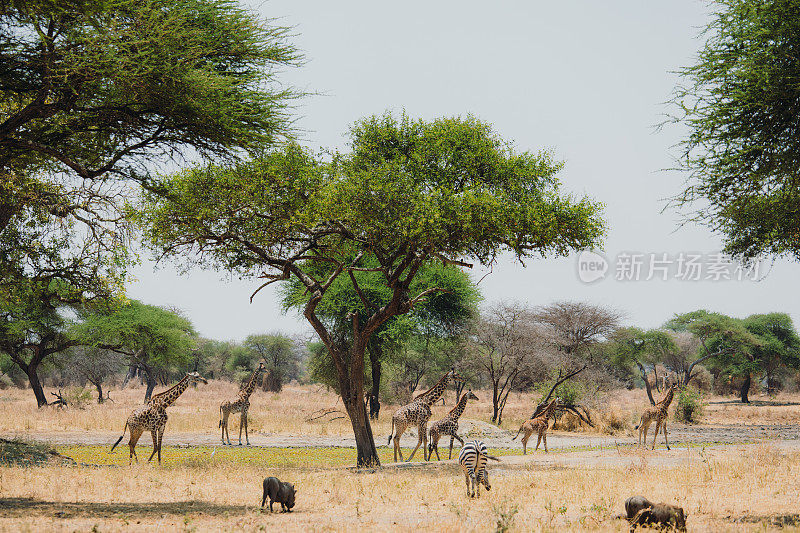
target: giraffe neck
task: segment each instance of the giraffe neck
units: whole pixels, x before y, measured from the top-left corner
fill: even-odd
[[[240,392],[240,397],[247,399],[253,392],[256,386],[256,379],[258,375],[261,371],[260,367],[253,372],[248,382],[244,388]]]
[[[463,394],[461,398],[458,403],[450,412],[448,416],[453,419],[458,419],[463,413],[465,409],[467,402],[467,394]]]
[[[550,418],[555,408],[555,406],[556,400],[552,400],[546,407],[543,412],[540,416],[539,418],[542,418],[546,420]]]
[[[177,399],[186,389],[189,383],[189,376],[187,375],[174,386],[166,391],[153,396],[151,399],[151,404],[161,406],[159,407],[166,408],[173,404]]]
[[[437,401],[442,396],[451,377],[450,371],[448,372],[433,387],[418,397],[416,401],[420,401],[430,406]]]
[[[671,403],[673,399],[674,393],[674,388],[670,387],[670,388],[665,396],[658,405],[663,409],[664,409],[668,408]]]

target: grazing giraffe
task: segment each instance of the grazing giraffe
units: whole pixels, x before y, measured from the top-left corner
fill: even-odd
[[[396,463],[399,454],[401,462],[403,458],[399,443],[399,440],[406,428],[411,425],[418,425],[419,442],[407,460],[410,461],[424,440],[423,455],[427,461],[427,423],[432,414],[431,407],[443,394],[450,380],[465,382],[464,378],[459,376],[452,367],[432,388],[416,397],[413,401],[397,410],[392,416],[392,430],[387,445],[391,442],[393,435],[395,440],[394,445],[394,459]]]
[[[498,461],[500,460],[496,457],[488,455],[488,451],[484,442],[479,440],[472,440],[464,444],[459,454],[459,463],[465,476],[468,497],[479,497],[479,488],[482,483],[488,492],[491,488],[486,467],[487,459]]]
[[[458,421],[465,409],[468,400],[472,399],[478,400],[477,396],[469,389],[461,398],[455,407],[450,411],[446,417],[432,424],[429,431],[430,437],[430,442],[428,450],[428,460],[432,459],[432,454],[435,450],[437,456],[437,460],[441,460],[438,453],[438,443],[442,435],[450,435],[449,455],[448,458],[452,457],[453,440],[456,438],[463,447],[464,441],[457,435],[458,425]]]
[[[540,444],[543,440],[544,444],[545,452],[548,452],[546,440],[546,434],[549,424],[549,419],[554,413],[556,409],[563,406],[563,401],[557,397],[549,402],[541,414],[537,417],[529,420],[522,424],[518,432],[512,440],[516,439],[519,434],[524,431],[523,439],[521,439],[523,446],[523,454],[526,455],[527,442],[534,431],[538,433],[537,443],[534,451],[537,451]]]
[[[646,447],[646,435],[650,425],[655,418],[656,422],[655,434],[653,438],[653,444],[651,449],[655,449],[656,439],[660,428],[663,427],[665,442],[667,450],[670,450],[667,435],[666,421],[668,414],[668,409],[673,399],[675,390],[678,386],[673,383],[667,391],[663,399],[655,405],[650,407],[646,408],[641,417],[640,424],[634,428],[639,430],[639,445]]]
[[[227,444],[231,445],[228,428],[228,418],[231,413],[241,413],[239,428],[239,445],[241,446],[242,427],[244,428],[246,443],[249,447],[248,423],[247,420],[250,403],[249,398],[255,389],[256,385],[257,376],[265,370],[264,362],[260,362],[258,368],[254,370],[249,380],[240,390],[237,399],[233,401],[225,401],[220,406],[220,418],[219,427],[222,428],[222,444],[226,445],[225,438],[227,433]]]
[[[129,465],[135,457],[138,464],[138,457],[135,452],[135,447],[144,430],[151,431],[153,443],[153,451],[147,462],[151,461],[154,455],[158,454],[158,462],[161,463],[161,450],[162,440],[167,420],[166,409],[173,404],[186,389],[190,383],[197,382],[208,383],[196,372],[189,372],[174,386],[166,391],[152,396],[148,403],[134,411],[128,418],[122,435],[112,447],[111,453],[124,437],[125,430],[129,430],[130,435],[129,446],[130,450]]]

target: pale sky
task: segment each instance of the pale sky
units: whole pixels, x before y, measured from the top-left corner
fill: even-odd
[[[649,2],[631,1],[402,2],[377,2],[274,0],[250,3],[259,13],[295,30],[293,42],[305,55],[307,64],[280,77],[286,83],[319,95],[306,98],[296,110],[303,140],[309,147],[345,148],[347,127],[360,118],[388,110],[424,119],[472,114],[492,124],[500,137],[513,142],[518,151],[550,149],[567,164],[560,175],[565,189],[604,202],[609,231],[603,251],[611,266],[604,279],[586,285],[577,275],[577,257],[528,260],[525,268],[509,260],[500,261],[479,285],[487,303],[512,300],[537,306],[557,300],[577,300],[607,305],[627,313],[627,324],[655,328],[675,314],[703,308],[741,317],[760,312],[784,311],[800,324],[800,303],[796,297],[800,264],[780,260],[761,270],[758,281],[685,281],[675,278],[678,254],[703,254],[701,278],[712,275],[720,239],[701,226],[678,226],[679,216],[665,208],[665,199],[680,191],[685,175],[671,169],[678,151],[675,145],[686,131],[674,125],[656,133],[677,78],[671,71],[690,64],[702,42],[696,38],[707,17],[707,3],[699,1]],[[179,276],[168,263],[153,272],[152,263],[144,263],[127,289],[130,296],[152,304],[181,307],[203,336],[224,340],[240,340],[251,333],[278,331],[293,333],[310,331],[303,320],[294,314],[281,315],[275,290],[262,290],[251,305],[248,297],[259,284],[254,280],[225,280],[223,273],[196,271]],[[616,279],[621,253],[642,254],[641,281],[622,281]],[[651,253],[667,255],[667,280],[647,279]],[[487,271],[475,270],[473,277],[479,280]]]

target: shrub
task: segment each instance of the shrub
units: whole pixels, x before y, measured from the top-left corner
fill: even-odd
[[[697,422],[702,413],[702,395],[695,387],[686,387],[679,392],[677,399],[677,403],[675,413],[678,420],[689,423]]]

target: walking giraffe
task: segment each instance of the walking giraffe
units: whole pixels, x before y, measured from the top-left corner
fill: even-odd
[[[659,428],[663,427],[665,442],[667,450],[670,450],[667,435],[666,421],[668,414],[668,409],[673,399],[675,390],[677,385],[673,383],[667,391],[663,399],[655,405],[650,407],[646,408],[641,417],[639,425],[635,427],[639,432],[639,445],[646,447],[646,434],[651,423],[655,418],[656,422],[655,433],[653,439],[653,444],[651,449],[654,449]]]
[[[147,430],[151,432],[153,443],[153,451],[147,462],[151,461],[157,452],[159,464],[161,460],[161,450],[162,440],[167,420],[166,409],[173,404],[186,389],[190,383],[197,382],[208,383],[196,372],[189,372],[176,385],[166,391],[152,396],[148,403],[134,411],[128,418],[122,435],[112,447],[111,453],[123,439],[126,429],[130,434],[129,446],[130,450],[129,465],[135,457],[138,464],[138,457],[135,452],[135,447],[143,432]]]
[[[538,436],[536,446],[534,451],[537,451],[540,444],[543,440],[544,444],[545,452],[548,452],[546,440],[546,434],[549,424],[549,419],[554,413],[556,409],[563,406],[563,401],[557,397],[549,402],[542,413],[538,417],[530,419],[522,424],[518,432],[512,439],[513,441],[519,434],[524,431],[523,437],[521,440],[523,444],[523,454],[526,455],[527,442],[534,431],[536,431]]]
[[[427,423],[431,416],[431,405],[437,401],[443,394],[450,380],[465,382],[464,378],[459,376],[452,367],[432,388],[416,397],[413,401],[397,410],[392,416],[392,430],[387,445],[391,442],[393,435],[395,440],[394,445],[394,459],[396,463],[399,453],[400,461],[404,460],[400,448],[399,440],[406,428],[411,425],[417,425],[419,437],[417,445],[409,457],[408,461],[410,461],[424,440],[423,455],[427,461]]]
[[[432,424],[429,431],[430,437],[430,442],[428,450],[428,460],[431,459],[434,450],[437,456],[437,460],[441,460],[438,451],[438,443],[442,435],[450,435],[449,455],[448,458],[452,458],[452,450],[454,439],[457,439],[463,447],[464,441],[457,435],[458,425],[458,421],[465,409],[468,400],[472,399],[478,400],[477,396],[469,389],[461,398],[455,407],[442,419]]]
[[[241,413],[239,428],[239,445],[241,446],[242,427],[244,428],[246,443],[249,447],[248,423],[247,418],[250,405],[249,398],[255,389],[256,385],[257,376],[265,370],[264,363],[260,362],[258,368],[254,370],[249,380],[240,390],[237,399],[233,401],[225,401],[220,406],[220,418],[219,427],[222,428],[222,444],[226,445],[225,438],[227,433],[227,444],[231,446],[228,427],[228,418],[231,413]]]

